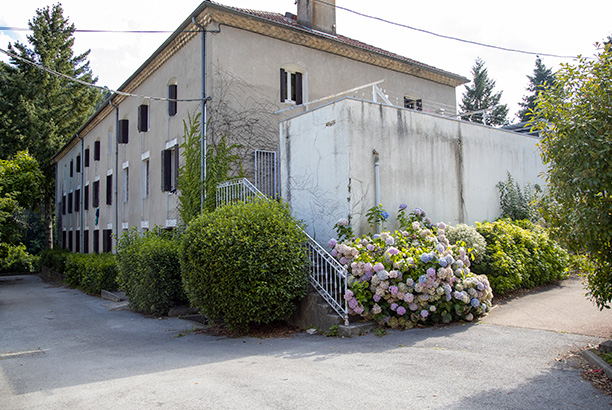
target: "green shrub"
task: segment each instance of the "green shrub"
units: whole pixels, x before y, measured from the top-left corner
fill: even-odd
[[[179,304],[186,303],[187,299],[182,287],[180,270],[179,247],[179,241],[166,231],[158,230],[151,232],[145,232],[141,237],[135,229],[124,233],[118,242],[116,255],[118,270],[118,280],[119,286],[127,295],[133,308],[144,313],[159,315],[166,314],[171,307]]]
[[[181,264],[184,286],[192,306],[198,308],[210,319],[216,321],[222,320],[231,331],[248,331],[250,324],[269,323],[275,320],[286,319],[295,308],[295,300],[305,295],[307,280],[307,258],[304,233],[300,230],[287,205],[274,201],[256,200],[249,203],[238,203],[220,208],[213,213],[201,215],[191,222],[181,242]]]
[[[37,269],[39,257],[30,254],[26,251],[26,247],[22,244],[14,245],[4,243],[0,243],[0,273],[28,273],[35,272]]]
[[[448,226],[445,232],[446,238],[449,240],[450,244],[458,244],[464,242],[467,249],[473,259],[472,263],[477,264],[481,263],[486,251],[487,242],[484,238],[476,229],[477,228],[464,224],[457,224],[459,225]]]
[[[530,288],[551,282],[566,277],[569,272],[570,260],[567,252],[556,243],[549,238],[545,229],[528,221],[512,221],[508,219],[501,219],[494,222],[477,223],[476,229],[485,239],[487,243],[486,253],[481,264],[474,266],[473,270],[488,276],[493,289],[496,294],[503,294],[520,287]]]
[[[40,258],[40,264],[56,272],[61,274],[65,272],[65,267],[66,259],[70,253],[67,249],[46,249],[42,251]]]
[[[508,172],[506,181],[500,181],[496,186],[500,192],[500,206],[502,211],[501,218],[509,218],[513,220],[522,220],[526,219],[536,223],[540,217],[537,208],[538,197],[542,189],[537,184],[533,186],[528,182],[522,190],[518,183],[514,181],[510,173]]]
[[[69,253],[66,259],[64,274],[65,281],[69,286],[81,289],[87,293],[98,294],[103,290],[111,291],[117,289],[117,269],[114,255],[108,253],[102,254],[81,254]]]

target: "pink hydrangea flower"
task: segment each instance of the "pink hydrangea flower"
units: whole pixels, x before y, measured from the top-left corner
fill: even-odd
[[[396,311],[397,314],[401,316],[402,316],[406,313],[406,309],[402,306],[399,306]]]

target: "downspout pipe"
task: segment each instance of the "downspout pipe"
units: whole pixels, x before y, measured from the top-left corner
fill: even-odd
[[[379,163],[379,153],[375,150],[373,150],[374,160],[375,189],[375,206],[377,206],[381,203],[380,200],[380,186]],[[376,232],[380,234],[381,226],[380,220],[377,219],[376,224]]]
[[[192,23],[201,30],[201,35],[201,140],[200,149],[201,153],[200,176],[202,185],[200,202],[201,200],[201,213],[204,209],[206,197],[205,181],[207,176],[206,172],[207,162],[207,132],[208,120],[206,103],[212,98],[206,96],[206,78],[207,74],[206,67],[207,62],[206,45],[206,32],[217,33],[221,33],[220,24],[218,30],[207,31],[205,27],[198,23],[195,17],[192,15]]]
[[[115,219],[114,228],[115,238],[119,238],[119,234],[118,223],[119,219],[118,204],[118,167],[119,159],[118,150],[119,146],[118,139],[118,134],[119,114],[118,107],[112,103],[112,99],[109,99],[109,105],[115,109],[115,158],[114,181],[114,197]],[[115,251],[115,246],[111,248]]]
[[[76,137],[80,139],[81,145],[81,158],[80,162],[81,182],[80,187],[81,185],[79,203],[80,226],[79,245],[80,253],[83,253],[84,246],[83,248],[84,241],[83,237],[84,225],[84,218],[83,214],[84,210],[83,207],[84,185],[84,142],[83,138],[76,134]]]

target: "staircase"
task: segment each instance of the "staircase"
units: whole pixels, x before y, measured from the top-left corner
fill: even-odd
[[[297,325],[304,328],[311,326],[317,326],[325,331],[334,325],[340,325],[349,326],[348,313],[348,307],[344,297],[347,287],[348,272],[334,257],[305,232],[307,239],[307,251],[310,262],[309,273],[310,291],[307,296],[301,303],[293,317],[293,322]],[[228,181],[218,185],[216,193],[216,203],[217,207],[239,201],[246,202],[255,198],[270,199],[263,195],[247,178],[236,180]]]

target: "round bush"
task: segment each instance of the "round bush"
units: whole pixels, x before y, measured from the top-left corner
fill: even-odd
[[[307,266],[308,262],[305,244],[306,238],[297,221],[293,218],[287,205],[274,201],[256,200],[249,203],[241,203],[225,206],[212,213],[200,215],[190,223],[181,243],[181,267],[184,287],[191,304],[213,321],[222,321],[231,331],[246,332],[251,324],[260,324],[285,319],[294,311],[296,299],[304,297],[307,283]]]
[[[159,316],[167,313],[171,307],[187,302],[182,286],[180,272],[179,249],[179,239],[173,238],[170,232],[158,230],[141,235],[134,229],[123,234],[118,243],[116,257],[118,269],[117,280],[121,289],[125,292],[129,299],[131,307],[141,312]]]
[[[465,242],[465,248],[467,248],[471,256],[473,256],[473,263],[478,264],[481,262],[486,252],[487,243],[485,239],[476,229],[477,228],[464,224],[459,224],[457,225],[449,226],[445,231],[445,235],[451,244],[455,244],[462,241]]]

